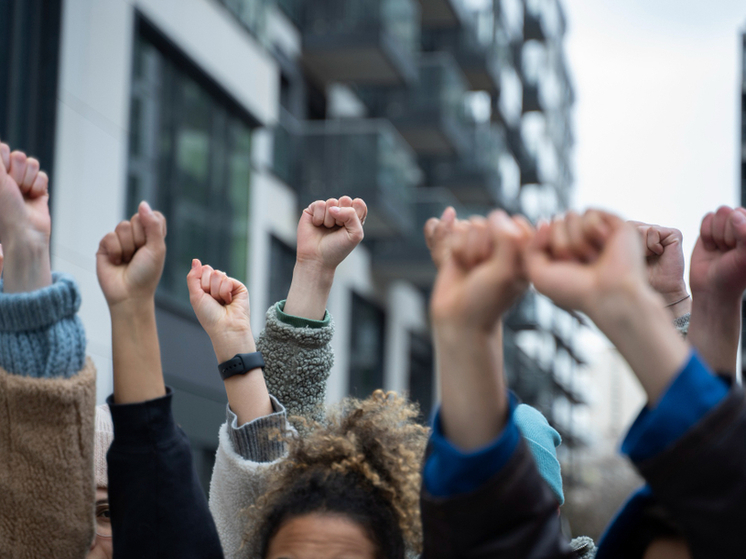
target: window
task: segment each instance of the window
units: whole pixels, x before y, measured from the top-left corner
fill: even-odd
[[[354,293],[352,293],[352,310],[349,377],[349,393],[353,396],[366,399],[374,390],[383,388],[384,341],[385,323],[385,313],[375,304]]]
[[[410,332],[409,392],[410,400],[419,403],[424,422],[428,422],[430,418],[434,394],[433,386],[434,380],[434,363],[432,343],[428,335],[415,332]]]
[[[270,257],[269,300],[269,304],[273,304],[281,300],[286,299],[290,286],[296,259],[296,250],[273,236],[271,236]]]
[[[248,223],[252,120],[224,93],[141,19],[138,23],[138,34],[135,44],[131,107],[131,124],[128,177],[128,216],[134,213],[140,200],[146,199],[168,218],[168,252],[163,276],[159,289],[159,302],[188,309],[188,295],[185,279],[194,257],[245,282],[248,256]]]

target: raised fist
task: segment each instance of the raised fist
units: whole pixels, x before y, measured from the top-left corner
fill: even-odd
[[[511,218],[504,211],[494,211],[488,218],[474,217],[451,233],[452,237],[447,241],[449,248],[443,253],[431,299],[431,314],[435,324],[459,328],[476,329],[486,332],[493,332],[502,314],[510,308],[525,290],[528,284],[523,263],[523,251],[533,234],[532,226],[522,217]]]
[[[661,295],[668,306],[688,296],[684,276],[685,262],[682,247],[683,238],[681,232],[677,229],[658,226],[635,221],[628,222],[636,227],[643,239],[647,265],[648,277],[651,287]]]
[[[194,259],[187,280],[191,304],[200,323],[211,338],[230,334],[251,332],[249,294],[247,288],[239,281],[228,276],[224,272],[218,271],[207,265],[202,265],[199,260]]]
[[[166,220],[162,214],[151,209],[148,203],[142,201],[137,212],[129,221],[123,221],[118,224],[114,232],[110,232],[101,240],[97,254],[97,273],[99,282],[110,308],[127,301],[138,302],[152,302],[162,274],[166,253]]]
[[[722,206],[714,213],[709,213],[704,217],[701,225],[700,234],[692,254],[690,268],[690,285],[694,300],[705,298],[709,301],[723,301],[729,303],[738,302],[746,288],[746,209]]]
[[[642,244],[636,229],[612,214],[589,209],[582,217],[571,211],[564,217],[540,226],[526,253],[526,263],[529,277],[538,291],[550,298],[560,307],[580,310],[592,317],[603,311],[607,304],[613,304],[617,295],[626,293],[631,289],[647,286],[646,274]]]
[[[11,153],[8,145],[3,143],[0,146],[0,241],[6,244],[6,250],[11,250],[11,243],[32,241],[48,245],[51,229],[51,222],[48,207],[48,178],[45,172],[41,171],[38,160],[26,156],[23,152],[15,151]]]
[[[363,224],[367,216],[367,206],[361,198],[352,199],[348,196],[344,196],[338,200],[334,198],[316,201],[303,211],[297,230],[297,263],[320,267],[324,270],[333,271],[363,239]]]

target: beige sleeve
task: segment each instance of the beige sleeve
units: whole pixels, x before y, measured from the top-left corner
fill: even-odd
[[[93,435],[95,408],[95,386],[96,372],[91,360],[87,359],[84,368],[74,377],[67,379],[39,379],[10,374],[0,368],[0,557],[11,559],[53,558],[58,559],[80,559],[86,556],[94,535],[94,512]]]

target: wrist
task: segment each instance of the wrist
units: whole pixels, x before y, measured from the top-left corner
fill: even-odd
[[[242,353],[251,353],[256,352],[256,344],[250,328],[249,330],[230,332],[224,332],[211,336],[211,339],[218,364],[222,363],[231,359],[236,355]]]
[[[297,259],[294,268],[293,275],[294,279],[297,276],[305,281],[311,282],[315,287],[323,288],[332,284],[337,266],[331,267],[315,260],[309,260]]]
[[[303,261],[297,261],[294,270],[291,285],[285,305],[284,312],[289,315],[314,320],[323,320],[329,295],[334,279],[334,270],[315,262]]]
[[[44,239],[41,235],[31,235],[24,238],[12,238],[3,243],[4,263],[4,293],[15,293],[35,291],[51,285],[52,281],[50,253],[48,239]]]
[[[113,320],[140,320],[146,318],[150,318],[155,316],[155,302],[153,296],[149,297],[137,297],[127,298],[117,302],[109,303],[110,314]]]

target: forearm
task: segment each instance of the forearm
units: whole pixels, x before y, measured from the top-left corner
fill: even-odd
[[[112,324],[114,384],[114,400],[118,404],[138,403],[162,397],[166,394],[161,365],[160,351],[155,316],[155,305],[153,299],[146,301],[127,301],[110,308]]]
[[[52,281],[51,265],[48,239],[41,239],[31,242],[25,239],[23,241],[14,239],[3,243],[4,259],[4,272],[3,276],[5,293],[18,293],[35,291],[51,285]]]
[[[295,266],[291,285],[285,305],[284,312],[291,315],[312,320],[323,320],[329,295],[334,277],[334,270],[315,264],[297,262]]]
[[[449,441],[464,451],[474,450],[493,442],[502,431],[506,422],[508,404],[502,364],[498,358],[502,347],[496,347],[495,340],[496,333],[469,330],[446,324],[435,325],[436,360],[440,378],[442,399],[441,415],[444,432]]]
[[[230,407],[237,417],[239,426],[259,418],[273,413],[272,405],[261,368],[256,368],[246,373],[227,378],[224,383]],[[222,363],[233,358],[238,353],[252,353],[256,351],[256,346],[251,330],[240,332],[231,332],[213,336],[212,341],[218,363]]]
[[[741,326],[740,303],[739,299],[729,302],[713,300],[703,295],[697,297],[692,303],[692,307],[688,337],[690,343],[700,354],[709,367],[716,372],[736,374],[739,338]]]
[[[688,356],[688,346],[671,326],[669,316],[660,304],[660,298],[653,292],[647,289],[630,289],[625,292],[614,295],[614,300],[604,307],[604,312],[588,314],[614,344],[637,376],[651,404],[656,402],[681,369]]]

